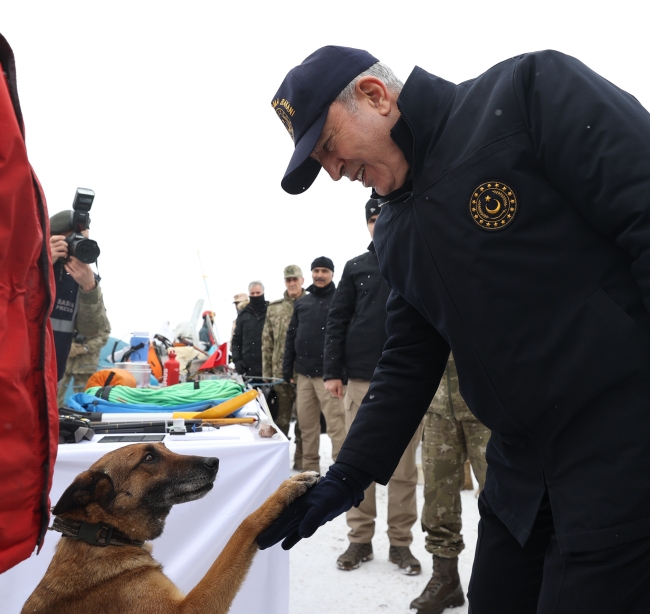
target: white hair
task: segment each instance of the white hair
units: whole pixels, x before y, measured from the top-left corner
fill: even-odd
[[[253,281],[249,283],[248,288],[249,293],[254,286],[258,286],[259,285],[262,289],[263,294],[265,290],[264,284],[260,281]]]
[[[366,76],[372,76],[377,78],[382,81],[391,92],[399,94],[403,87],[403,83],[394,73],[389,67],[378,61],[368,69],[355,77],[341,92],[335,100],[343,105],[349,113],[354,113],[358,110],[355,92],[356,85],[359,79]]]

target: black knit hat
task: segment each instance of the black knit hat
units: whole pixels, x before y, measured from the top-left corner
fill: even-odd
[[[317,258],[312,262],[311,267],[311,271],[315,268],[326,268],[334,272],[334,265],[332,259],[322,256]]]
[[[66,232],[73,230],[73,226],[72,222],[73,214],[73,210],[66,210],[57,213],[50,217],[50,231],[51,235],[60,235]]]
[[[371,217],[379,214],[380,210],[378,203],[379,201],[371,198],[367,202],[365,206],[366,222],[368,222]]]

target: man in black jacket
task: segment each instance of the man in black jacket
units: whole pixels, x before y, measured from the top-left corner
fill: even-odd
[[[231,353],[238,374],[262,379],[262,336],[268,303],[264,296],[264,287],[261,281],[254,281],[249,284],[249,304],[238,314],[233,337]]]
[[[367,252],[348,261],[345,266],[328,315],[325,339],[324,366],[325,387],[333,395],[344,400],[346,432],[348,431],[368,390],[371,378],[385,343],[386,303],[390,290],[381,276],[373,242],[371,242]],[[388,514],[389,560],[398,565],[400,572],[414,576],[421,572],[420,562],[412,554],[409,547],[413,539],[411,528],[417,519],[416,489],[418,478],[416,451],[422,437],[422,429],[418,428],[388,483]],[[372,538],[374,534],[376,513],[375,482],[366,489],[364,501],[356,508],[350,509],[347,513],[349,547],[337,560],[338,568],[345,570],[357,569],[361,563],[373,558]],[[376,199],[369,199],[365,205],[366,222],[372,240],[375,224],[380,210]],[[344,394],[343,382],[347,375],[348,381]]]
[[[320,440],[320,416],[322,411],[326,421],[328,434],[332,442],[332,457],[335,461],[345,437],[345,422],[343,406],[341,399],[333,396],[325,389],[323,378],[323,351],[327,316],[336,288],[333,280],[334,265],[331,259],[323,256],[314,260],[311,266],[313,283],[307,290],[308,294],[295,303],[293,315],[287,331],[285,350],[283,360],[283,377],[286,382],[296,383],[296,409],[301,431],[303,451],[302,462],[302,470],[320,472],[319,444]]]
[[[295,152],[282,184],[286,190],[298,194],[310,186],[322,165],[334,180],[346,176],[374,188],[384,203],[374,236],[381,272],[391,287],[387,323],[388,340],[366,396],[336,463],[314,488],[293,503],[258,541],[264,546],[286,536],[286,548],[359,501],[372,479],[385,484],[415,431],[440,380],[451,347],[457,366],[461,393],[471,410],[493,433],[487,448],[488,473],[480,501],[480,535],[469,591],[470,613],[646,612],[650,598],[650,480],[640,485],[636,476],[650,474],[650,260],[650,115],[634,98],[571,57],[552,51],[525,54],[502,62],[477,78],[455,85],[416,67],[404,86],[366,51],[330,47],[319,50],[288,75],[274,100],[276,111],[295,138]],[[403,408],[398,422],[393,411],[397,403]]]

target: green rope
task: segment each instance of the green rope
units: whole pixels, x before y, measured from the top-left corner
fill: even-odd
[[[133,388],[126,386],[113,386],[109,393],[109,401],[133,404],[140,404],[166,406],[174,406],[203,401],[231,398],[244,392],[244,387],[233,380],[204,380],[197,389],[193,382],[179,384],[164,388],[155,389],[143,388]],[[86,390],[86,394],[94,395],[101,387],[93,387]]]

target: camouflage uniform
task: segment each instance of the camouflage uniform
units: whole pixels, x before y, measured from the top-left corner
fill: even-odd
[[[475,418],[463,400],[459,392],[458,377],[453,356],[451,355],[437,391],[426,414],[422,449],[425,501],[422,514],[422,529],[427,532],[426,547],[428,552],[447,559],[457,557],[464,547],[461,531],[462,526],[460,493],[464,482],[464,464],[468,457],[479,484],[479,491],[483,489],[487,467],[485,456],[486,447],[491,432]]]
[[[292,317],[295,301],[305,295],[305,290],[302,290],[301,296],[296,299],[289,297],[287,290],[283,298],[270,303],[267,309],[266,319],[262,335],[262,370],[264,378],[282,378],[282,364],[284,353],[287,330]],[[289,383],[282,383],[274,387],[278,400],[278,413],[276,421],[277,425],[284,434],[288,435],[292,409],[296,396],[295,386]],[[300,444],[300,431],[296,427],[296,445]]]

